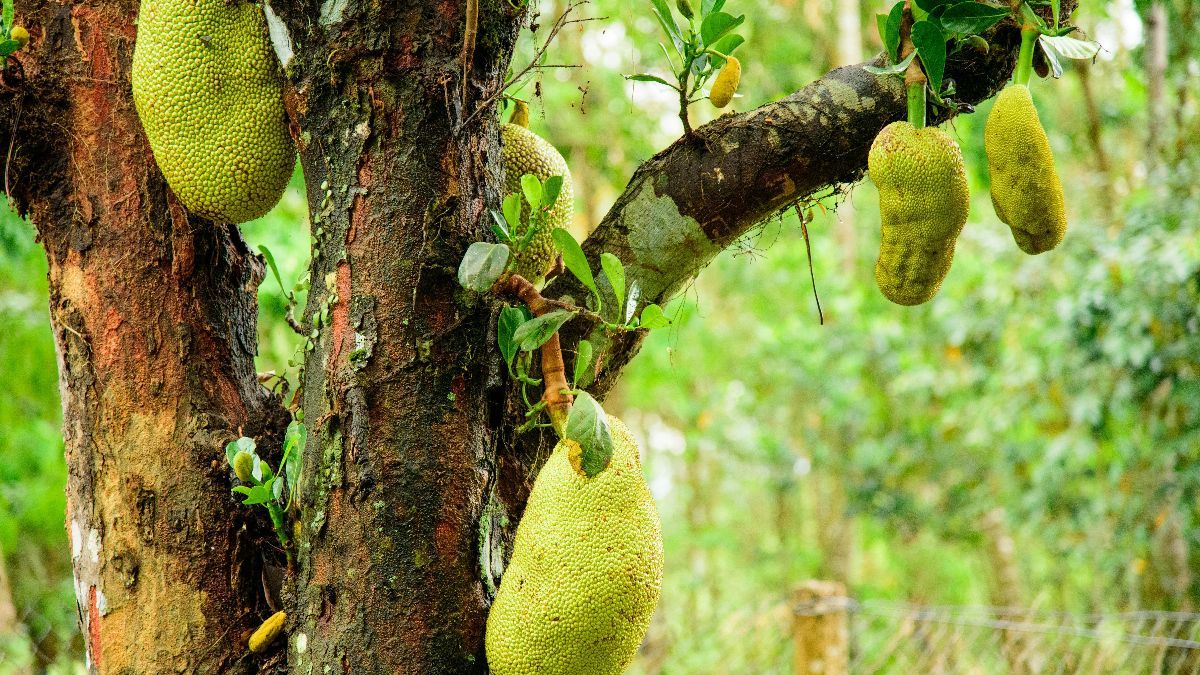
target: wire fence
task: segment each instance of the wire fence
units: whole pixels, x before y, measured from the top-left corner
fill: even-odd
[[[1095,674],[1124,673],[1176,675],[1200,673],[1200,613],[1145,611],[1110,614],[1077,614],[1027,609],[980,606],[923,606],[877,601],[856,602],[847,598],[843,605],[849,614],[849,671],[855,673],[1010,674]]]
[[[81,639],[76,630],[64,635],[58,632],[49,620],[32,612],[26,612],[15,621],[8,616],[0,628],[0,675],[50,675],[83,674],[85,670],[81,654],[82,648]]]

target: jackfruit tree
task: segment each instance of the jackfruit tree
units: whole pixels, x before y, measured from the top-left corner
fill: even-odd
[[[576,654],[577,643],[540,657],[556,634],[546,622],[523,632],[510,626],[506,583],[525,578],[524,607],[563,610],[582,639],[600,618],[573,615],[580,592],[603,592],[631,626],[616,635],[597,671],[619,669],[643,627],[657,565],[649,503],[622,506],[628,555],[647,560],[640,574],[604,584],[589,582],[592,565],[558,587],[578,590],[542,601],[548,581],[537,552],[550,546],[562,570],[578,563],[568,542],[581,514],[555,506],[588,492],[575,464],[593,481],[630,480],[629,497],[645,498],[628,436],[593,408],[590,429],[608,429],[608,443],[580,443],[570,424],[610,391],[650,329],[667,323],[662,310],[718,253],[767,218],[834,187],[859,180],[880,130],[911,117],[909,91],[898,78],[867,71],[901,64],[902,35],[910,36],[927,79],[929,128],[996,95],[1009,80],[1022,45],[1021,24],[1007,12],[979,32],[987,51],[934,42],[900,23],[878,59],[837,69],[777,101],[755,100],[745,92],[767,52],[741,43],[738,17],[722,1],[651,2],[671,64],[670,78],[643,73],[629,78],[671,88],[679,100],[681,138],[643,163],[582,245],[559,226],[571,206],[569,173],[580,179],[583,153],[555,144],[551,126],[505,128],[500,113],[506,99],[536,95],[516,81],[529,72],[513,51],[533,21],[554,32],[565,22],[509,0],[433,3],[281,0],[262,5],[186,0],[99,0],[91,3],[18,3],[0,38],[8,53],[0,91],[0,124],[8,193],[35,226],[48,262],[49,307],[58,351],[68,469],[66,529],[72,545],[77,611],[93,672],[481,673]],[[270,277],[270,258],[250,250],[236,224],[276,200],[294,148],[303,171],[312,240],[308,304],[292,322],[304,335],[298,390],[284,395],[263,385],[255,368],[258,286]],[[938,227],[891,206],[883,277],[929,287],[948,259],[962,201],[924,193]],[[949,143],[916,125],[908,131],[922,178],[958,184]],[[1074,1],[1036,7],[1047,32],[1067,29]],[[693,128],[687,112],[695,102],[720,116]],[[506,172],[507,156],[530,149],[530,163]],[[583,509],[604,510],[617,504],[588,498]],[[527,267],[517,255],[541,248]],[[997,200],[1007,219],[1023,217]]]

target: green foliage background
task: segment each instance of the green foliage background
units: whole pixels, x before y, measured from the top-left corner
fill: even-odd
[[[667,548],[666,588],[636,672],[764,672],[785,670],[790,659],[788,590],[804,578],[846,580],[855,598],[891,598],[923,603],[995,603],[1005,600],[980,522],[997,508],[1016,542],[1020,601],[1073,611],[1200,608],[1199,553],[1200,271],[1197,83],[1193,0],[1171,0],[1166,102],[1157,148],[1147,148],[1147,86],[1141,20],[1149,4],[1089,3],[1076,21],[1107,49],[1087,77],[1098,117],[1090,124],[1079,70],[1033,86],[1067,192],[1070,229],[1061,248],[1032,259],[1019,252],[989,204],[981,132],[990,103],[950,126],[967,156],[974,204],[950,276],[934,301],[915,309],[892,306],[875,289],[872,268],[878,244],[877,198],[869,181],[813,206],[808,230],[825,323],[818,323],[803,236],[794,212],[767,223],[719,258],[669,311],[676,325],[654,332],[606,407],[626,420],[643,441],[646,470],[662,512]],[[0,669],[32,660],[68,664],[79,656],[67,542],[63,528],[65,470],[43,258],[28,224],[5,211],[0,228],[0,549],[28,640],[0,640]],[[579,233],[598,222],[636,166],[679,135],[673,92],[652,84],[626,82],[622,73],[665,73],[648,4],[595,0],[578,11],[596,20],[566,28],[546,56],[546,63],[579,66],[542,70],[530,126],[559,147],[575,173]],[[787,95],[847,58],[859,60],[877,51],[873,16],[885,6],[836,0],[730,0],[727,11],[745,13],[741,110]],[[306,208],[298,175],[283,202],[268,217],[241,227],[250,243],[272,249],[287,285],[301,278],[308,256]],[[260,370],[285,371],[298,345],[283,321],[284,296],[271,278],[260,289]],[[861,23],[863,36],[838,45],[838,27]],[[541,35],[563,6],[541,2]],[[692,110],[695,126],[715,115],[703,102]],[[526,39],[515,63],[529,61],[533,40]]]

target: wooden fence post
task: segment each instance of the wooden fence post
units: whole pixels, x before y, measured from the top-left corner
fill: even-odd
[[[841,582],[811,580],[800,583],[793,591],[795,660],[795,675],[846,675],[849,671],[849,645],[848,604],[845,587]]]

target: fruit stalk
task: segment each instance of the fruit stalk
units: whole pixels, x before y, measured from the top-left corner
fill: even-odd
[[[919,129],[926,127],[926,86],[927,78],[922,68],[919,54],[912,59],[906,69],[904,78],[907,94],[907,119],[914,128]],[[901,61],[909,56],[915,49],[911,36],[913,20],[911,9],[911,0],[906,0],[901,26],[902,42],[899,56]]]
[[[1014,73],[1014,84],[1026,85],[1031,78],[1033,64],[1034,46],[1039,35],[1038,29],[1030,26],[1023,26],[1021,34],[1022,38],[1016,69]]]
[[[566,421],[573,402],[569,384],[565,376],[566,369],[558,333],[556,332],[540,347],[542,376],[544,389],[543,398],[550,416],[552,425],[560,438],[565,438]],[[518,298],[525,303],[534,316],[541,316],[555,309],[554,305],[543,297],[538,290],[530,281],[519,275],[514,274],[508,279],[503,288],[504,293]]]

